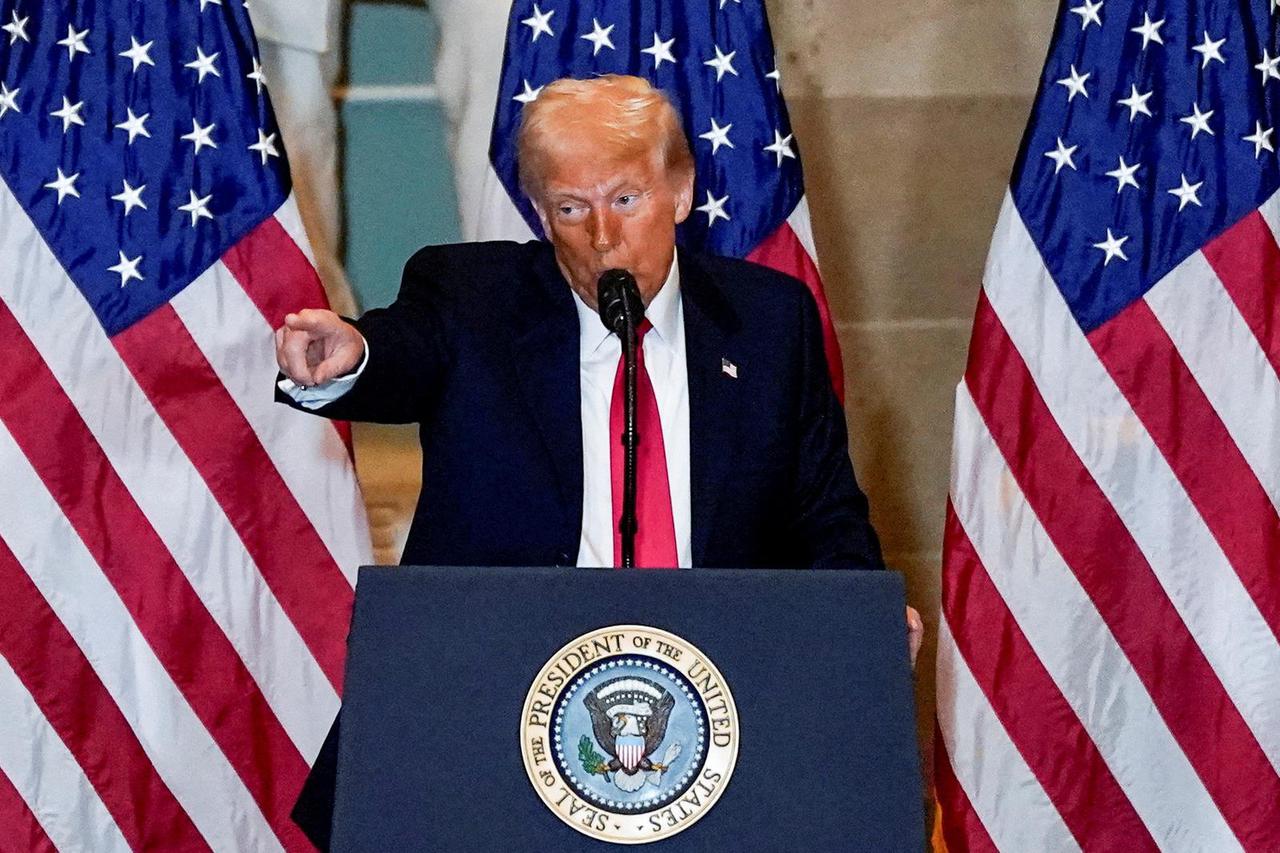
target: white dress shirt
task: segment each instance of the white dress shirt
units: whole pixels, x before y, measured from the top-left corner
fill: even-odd
[[[610,412],[614,384],[621,355],[621,340],[606,328],[597,314],[574,293],[574,299],[578,310],[580,338],[580,383],[584,473],[582,531],[576,563],[580,566],[605,567],[614,565],[611,448],[619,439],[609,434]],[[679,566],[691,567],[691,514],[688,377],[678,265],[673,261],[668,278],[645,312],[653,327],[643,338],[644,364],[653,385],[663,436]]]
[[[580,397],[583,451],[583,490],[582,527],[576,565],[603,568],[614,565],[611,448],[617,438],[609,435],[610,411],[614,383],[621,355],[621,343],[617,335],[605,328],[598,314],[573,293],[579,320],[580,364]],[[679,567],[691,567],[691,508],[688,375],[678,265],[674,258],[666,281],[645,311],[653,327],[643,339],[644,363],[654,389],[663,436]],[[363,370],[369,355],[367,342],[363,360],[354,372],[316,387],[301,387],[286,377],[279,382],[279,388],[307,409],[316,409],[346,394]]]

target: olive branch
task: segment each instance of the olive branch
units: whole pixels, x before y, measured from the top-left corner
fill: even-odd
[[[585,772],[589,774],[607,774],[607,765],[604,756],[595,751],[590,739],[587,735],[583,735],[580,739],[578,746],[579,758]]]

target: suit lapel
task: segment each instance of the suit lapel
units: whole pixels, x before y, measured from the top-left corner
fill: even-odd
[[[543,244],[534,261],[531,272],[537,283],[532,287],[520,290],[522,295],[514,301],[513,358],[518,385],[553,464],[561,500],[576,530],[581,524],[583,476],[580,392],[578,319],[569,287],[560,273],[549,245]]]
[[[738,409],[741,399],[737,382],[725,374],[722,360],[729,355],[728,346],[739,327],[739,320],[711,277],[689,253],[681,251],[679,255],[689,389],[692,556],[694,565],[705,565],[708,542],[727,474],[737,446]]]

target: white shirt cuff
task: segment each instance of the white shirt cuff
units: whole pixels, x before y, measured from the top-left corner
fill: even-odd
[[[364,351],[361,361],[353,371],[315,386],[302,386],[287,377],[281,379],[277,384],[280,390],[307,410],[315,410],[335,401],[347,393],[356,382],[366,367],[369,355],[369,346],[362,336]]]

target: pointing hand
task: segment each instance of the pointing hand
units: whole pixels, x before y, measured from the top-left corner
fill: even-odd
[[[287,315],[283,326],[275,331],[277,361],[281,371],[296,383],[303,386],[314,386],[348,373],[358,365],[364,354],[364,340],[358,331],[332,311],[317,309],[307,309]]]

